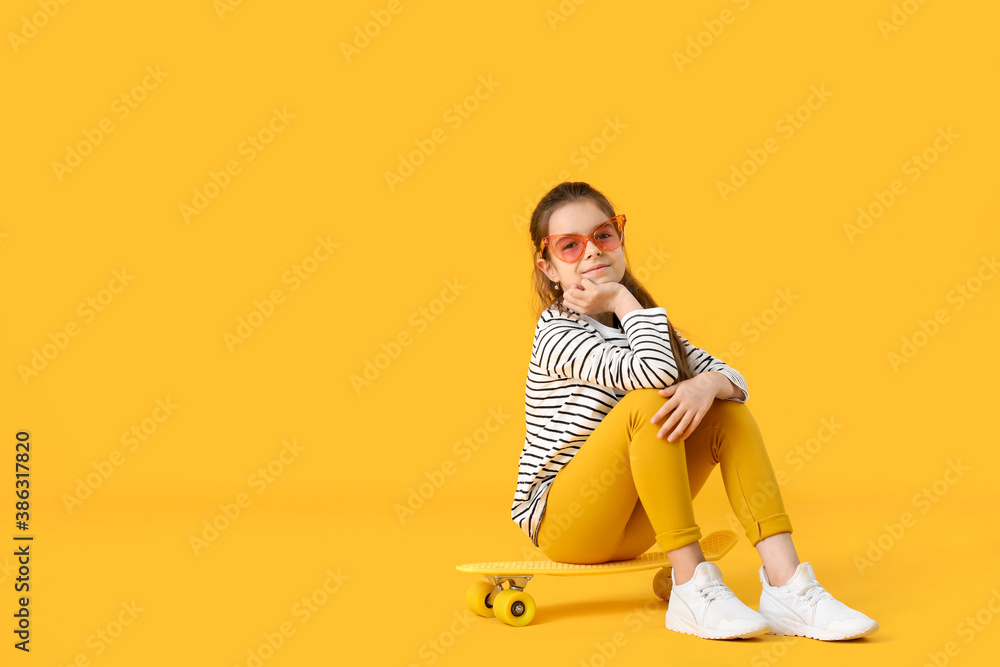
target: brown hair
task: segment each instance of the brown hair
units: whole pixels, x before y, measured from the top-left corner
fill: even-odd
[[[543,311],[554,305],[559,310],[567,314],[571,313],[562,302],[562,294],[548,277],[537,265],[537,260],[542,257],[551,262],[549,248],[545,248],[545,255],[540,255],[538,250],[543,238],[548,235],[549,221],[553,212],[564,205],[588,198],[610,218],[616,215],[614,207],[607,197],[587,183],[566,181],[557,185],[544,195],[534,209],[530,222],[530,238],[532,245],[532,284],[536,301],[534,308],[534,317],[540,317]],[[643,308],[657,307],[657,303],[649,292],[644,288],[631,271],[626,244],[622,243],[626,267],[620,283],[633,295]],[[668,317],[668,329],[675,362],[678,366],[679,376],[678,381],[689,379],[692,375],[685,355],[678,355],[676,351],[685,349]]]

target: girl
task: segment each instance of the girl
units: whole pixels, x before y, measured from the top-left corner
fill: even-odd
[[[551,189],[536,206],[529,225],[534,256],[534,286],[543,307],[535,331],[526,384],[526,440],[521,455],[511,518],[550,559],[566,562],[592,563],[635,558],[655,544],[669,555],[673,583],[664,624],[672,630],[710,639],[744,638],[768,633],[837,640],[866,636],[878,629],[876,621],[838,601],[818,583],[810,563],[799,561],[790,536],[792,530],[762,438],[746,403],[749,394],[742,374],[677,334],[665,312],[630,272],[623,242],[625,221],[603,194],[584,182],[564,182]],[[723,582],[719,566],[705,560],[698,540],[703,536],[693,514],[692,501],[716,464],[720,464],[727,497],[763,562],[758,573],[762,586],[758,612],[744,605]],[[754,490],[752,504],[744,490]]]

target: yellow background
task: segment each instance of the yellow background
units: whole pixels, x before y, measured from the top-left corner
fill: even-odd
[[[4,150],[0,258],[3,286],[2,466],[12,471],[16,431],[31,432],[31,653],[13,650],[13,475],[3,476],[0,605],[3,664],[255,664],[251,654],[283,627],[293,630],[263,665],[313,665],[366,660],[385,665],[548,664],[881,664],[888,660],[984,664],[998,649],[1000,586],[996,557],[996,344],[1000,283],[983,263],[997,254],[997,7],[979,2],[908,2],[897,30],[884,31],[900,3],[880,2],[515,3],[401,2],[365,46],[348,56],[343,51],[390,3],[242,3],[223,13],[212,3],[69,2],[48,19],[37,1],[17,0],[3,6]],[[537,555],[508,514],[524,432],[523,391],[533,329],[526,216],[546,189],[562,179],[590,181],[629,217],[629,258],[683,335],[742,371],[793,521],[798,552],[835,596],[880,621],[877,634],[844,645],[773,636],[738,642],[709,642],[663,629],[664,604],[652,602],[651,573],[532,581],[538,617],[524,629],[466,615],[463,593],[475,577],[455,572],[455,564]],[[729,586],[756,609],[759,559],[740,530],[740,543],[720,564]],[[732,527],[720,476],[715,472],[694,503],[705,532]],[[897,178],[907,189],[852,243],[844,229]],[[725,200],[716,185],[771,137],[779,148]],[[276,289],[284,298],[245,341],[228,347],[225,337]],[[108,118],[115,127],[61,180],[53,166]],[[231,160],[240,169],[197,216],[180,213]],[[940,127],[958,136],[914,182],[904,165],[933,146]],[[189,541],[239,497],[251,502],[199,551]],[[244,143],[271,123],[276,108],[294,116],[251,161]],[[392,188],[385,176],[431,137],[445,138]],[[321,237],[338,246],[297,286],[286,274],[315,252]],[[71,322],[80,328],[35,376],[21,373]],[[294,440],[302,450],[262,489],[255,474]],[[65,498],[113,457],[121,465],[69,508]],[[915,335],[922,346],[895,369],[889,356]],[[120,437],[144,422],[151,432],[133,452]],[[969,636],[959,625],[985,608],[990,621]],[[796,111],[807,118],[789,137],[775,124]],[[917,332],[941,309],[948,320],[923,339]],[[369,385],[354,387],[369,361],[383,365]],[[139,101],[124,118],[120,99],[138,86]],[[790,307],[772,310],[780,290],[798,296]],[[906,511],[916,518],[901,534],[888,532]],[[111,298],[89,321],[83,302]],[[814,85],[831,95],[804,111]],[[843,427],[819,443],[824,418]],[[880,540],[885,549],[867,566],[857,565]],[[156,423],[158,398],[178,407]],[[412,491],[424,504],[399,517]],[[457,104],[471,109],[459,123],[447,111]],[[505,414],[501,428],[486,432],[491,414]],[[969,470],[944,482],[951,461]],[[306,618],[301,598],[323,599]],[[111,279],[122,269],[132,277],[123,289]],[[679,69],[675,53],[697,55]],[[455,444],[479,437],[478,451]],[[914,499],[928,487],[935,502]],[[974,298],[954,299],[961,284]]]

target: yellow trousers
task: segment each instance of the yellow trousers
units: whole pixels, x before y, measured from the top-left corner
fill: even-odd
[[[665,552],[701,539],[702,534],[693,514],[692,500],[719,463],[728,500],[752,545],[765,537],[792,529],[759,428],[745,403],[716,399],[690,437],[669,442],[656,436],[663,422],[653,424],[650,420],[667,400],[654,389],[639,389],[628,392],[608,413],[569,462],[559,470],[551,486],[539,535],[539,546],[548,558],[561,562],[593,563],[634,558],[656,544]]]

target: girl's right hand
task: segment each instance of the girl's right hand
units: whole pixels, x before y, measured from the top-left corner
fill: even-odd
[[[581,283],[572,285],[564,291],[563,304],[576,312],[588,315],[593,315],[608,312],[614,312],[618,298],[623,292],[628,293],[627,289],[621,283],[613,282],[598,284],[586,277],[582,277]]]

